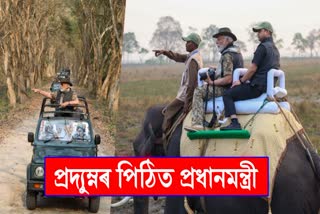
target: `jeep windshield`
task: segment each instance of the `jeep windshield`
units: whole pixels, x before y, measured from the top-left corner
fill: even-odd
[[[88,122],[77,120],[71,120],[61,119],[57,120],[51,119],[45,120],[47,119],[43,119],[41,122],[39,129],[38,136],[38,140],[40,141],[44,141],[44,143],[56,141],[62,142],[73,143],[89,143],[91,140],[91,136]]]

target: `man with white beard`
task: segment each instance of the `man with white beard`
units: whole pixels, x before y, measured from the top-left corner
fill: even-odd
[[[222,96],[225,90],[229,88],[232,84],[232,80],[233,72],[236,68],[243,68],[243,58],[239,48],[233,44],[238,38],[233,34],[229,28],[225,27],[219,29],[218,33],[214,34],[213,37],[216,38],[216,43],[219,49],[221,56],[218,66],[216,69],[214,79],[210,78],[208,72],[207,74],[208,78],[204,80],[207,83],[197,87],[194,92],[192,106],[192,127],[186,127],[187,130],[192,131],[203,130],[205,125],[204,122],[204,103],[205,99],[212,99],[213,97],[217,97]],[[213,91],[213,87],[208,87],[208,97],[206,97],[207,85],[211,86],[215,85],[215,91]]]

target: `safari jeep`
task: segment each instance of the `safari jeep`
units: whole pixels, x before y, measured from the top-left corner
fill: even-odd
[[[75,156],[80,157],[97,156],[97,145],[100,144],[100,135],[94,135],[87,103],[84,97],[79,97],[80,104],[76,107],[77,111],[60,111],[57,104],[51,104],[50,99],[44,97],[42,104],[39,119],[35,133],[31,132],[28,133],[28,142],[30,142],[33,147],[33,153],[31,163],[28,164],[26,174],[27,178],[26,201],[26,205],[29,210],[34,210],[37,206],[37,195],[44,196],[44,156]],[[98,212],[100,203],[100,197],[90,197],[88,210],[91,212]]]

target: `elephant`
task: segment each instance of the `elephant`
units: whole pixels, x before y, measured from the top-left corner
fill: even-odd
[[[274,186],[272,194],[272,200],[269,207],[268,201],[260,197],[222,197],[210,196],[204,197],[199,201],[199,197],[188,197],[188,202],[191,208],[199,213],[214,213],[231,214],[235,213],[240,214],[257,213],[261,214],[268,213],[270,208],[273,214],[283,213],[298,214],[304,213],[309,214],[317,214],[320,210],[320,157],[308,141],[304,141],[305,149],[297,138],[293,142],[288,144],[287,148],[275,178]],[[162,110],[164,106],[158,105],[149,108],[146,113],[143,128],[133,143],[135,155],[140,156],[180,156],[180,139],[182,131],[182,124],[178,126],[173,134],[168,147],[165,152],[162,146],[162,123],[163,119]],[[171,214],[186,213],[184,206],[184,197],[166,197],[165,214]],[[148,197],[134,197],[134,213],[144,214],[148,213]],[[303,134],[299,134],[304,139]]]

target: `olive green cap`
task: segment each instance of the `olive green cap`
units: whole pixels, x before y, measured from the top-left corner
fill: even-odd
[[[196,33],[192,33],[187,36],[185,37],[182,37],[183,40],[187,42],[190,41],[194,42],[195,44],[199,46],[200,42],[201,44],[201,39],[200,35],[199,35]]]
[[[261,22],[255,25],[252,29],[254,32],[257,32],[262,29],[265,29],[272,33],[273,33],[273,29],[272,25],[268,22],[264,21],[266,22]]]

